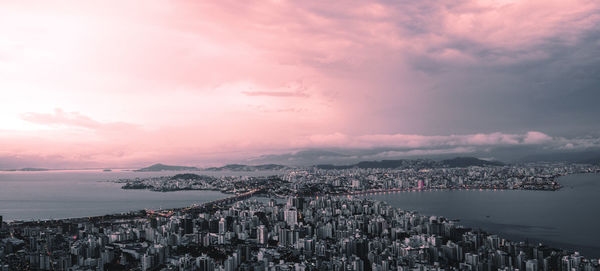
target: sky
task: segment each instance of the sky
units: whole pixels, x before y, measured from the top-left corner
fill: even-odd
[[[519,0],[321,1],[81,1],[8,1],[0,3],[0,168],[39,167],[59,168],[139,166],[157,162],[202,166],[308,149],[344,148],[355,149],[402,149],[405,154],[468,153],[507,146],[537,147],[552,150],[580,150],[600,147],[600,2],[596,0]],[[382,152],[383,157],[390,157],[390,151]]]

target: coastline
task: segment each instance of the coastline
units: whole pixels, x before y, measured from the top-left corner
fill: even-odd
[[[565,187],[559,182],[557,182],[558,185],[556,189],[521,189],[499,188],[470,187],[462,188],[429,188],[425,189],[413,188],[405,188],[399,189],[395,188],[389,189],[379,189],[363,191],[354,191],[350,193],[336,193],[316,194],[312,197],[335,196],[364,196],[403,192],[422,192],[445,191],[546,191],[551,192],[560,190]],[[52,221],[78,219],[86,219],[90,217],[98,218],[103,217],[124,215],[133,212],[140,212],[144,210],[141,209],[124,212],[109,213],[102,215],[69,217],[59,218],[20,220],[6,220],[3,222],[18,222],[23,223],[43,221]],[[123,186],[118,189],[127,190],[138,190],[154,192],[169,192],[192,191],[210,191],[219,192],[225,195],[234,195],[229,198],[239,195],[233,192],[224,191],[217,188],[203,189],[178,189],[161,191],[163,190],[153,190],[148,187],[142,188],[125,188]],[[581,173],[574,173],[565,175],[555,176],[559,178],[576,175],[600,174],[600,172],[585,172]],[[287,196],[294,196],[292,195],[280,195],[272,193],[264,193],[273,198],[284,198]],[[162,208],[159,210],[177,210],[192,207],[188,205],[188,206],[169,208]],[[97,182],[118,183],[123,183],[118,180],[106,180]],[[253,197],[262,197],[259,195],[265,191],[254,191],[253,194],[260,194]],[[213,201],[202,203],[203,204],[210,204],[210,203],[219,201],[222,199],[218,199]],[[305,195],[303,197],[311,197]],[[246,193],[247,191],[242,192]]]
[[[30,220],[26,221],[22,220],[17,220],[7,223],[10,225],[47,225],[88,221],[116,220],[142,218],[148,215],[147,210],[134,210],[134,211],[91,216],[51,219]],[[554,190],[532,189],[504,189],[494,188],[490,189],[482,188],[433,188],[429,189],[395,189],[381,190],[357,191],[352,193],[340,194],[327,194],[315,195],[315,197],[321,197],[325,196],[339,197],[381,195],[408,192],[423,192],[446,191],[517,191],[521,190],[526,191],[543,191],[547,192],[554,191],[559,191],[559,189]],[[233,196],[224,198],[203,203],[198,206],[187,206],[172,208],[164,208],[154,212],[166,213],[189,210],[189,209],[212,205],[238,197],[238,194]],[[577,175],[594,175],[599,174],[596,172],[590,172],[586,173],[578,173],[565,175],[558,178],[558,182],[563,189],[568,186],[561,178]],[[253,191],[251,196],[256,197],[264,191]],[[472,228],[485,228],[483,232],[493,232],[486,228],[484,224],[479,227]],[[556,243],[560,246],[552,246],[568,251],[569,249],[559,245],[562,243]],[[464,220],[454,217],[450,218],[462,221],[458,224],[463,224]],[[519,240],[516,238],[508,238],[512,240]]]
[[[364,195],[364,197],[387,202],[393,206],[416,211],[423,214],[439,216],[459,220],[461,224],[476,229],[482,229],[487,232],[496,234],[510,240],[528,240],[534,243],[541,243],[571,251],[578,251],[586,255],[592,255],[596,258],[600,258],[599,235],[596,230],[600,222],[593,214],[570,206],[581,206],[581,202],[563,205],[566,201],[570,203],[578,201],[583,198],[596,199],[596,195],[600,187],[600,173],[596,172],[568,174],[559,178],[562,188],[551,193],[544,193],[551,191],[519,190],[495,190],[456,190],[437,193],[380,193]],[[450,199],[454,201],[449,204],[440,204]],[[476,201],[476,205],[469,204]],[[522,207],[532,204],[526,208]]]

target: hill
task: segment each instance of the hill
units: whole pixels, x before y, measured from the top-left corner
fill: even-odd
[[[207,168],[204,170],[215,171],[221,171],[225,170],[232,171],[251,171],[272,170],[280,170],[289,169],[289,167],[283,165],[273,164],[267,164],[251,166],[252,165],[234,164],[229,164],[222,167],[213,167]]]
[[[473,157],[457,157],[452,159],[448,159],[441,161],[441,164],[446,167],[459,167],[480,166],[500,166],[505,165],[501,162],[497,161],[489,161],[480,159]]]
[[[52,169],[38,168],[22,168],[20,169],[12,169],[2,170],[5,171],[49,171]]]
[[[158,163],[147,167],[135,170],[133,171],[138,172],[148,172],[169,171],[173,171],[196,170],[200,170],[200,169],[196,167],[180,166],[166,165]]]
[[[211,176],[194,174],[192,173],[185,173],[181,174],[177,174],[171,177],[170,179],[173,180],[205,180],[212,181],[216,180],[216,178]]]
[[[337,169],[360,168],[364,169],[375,168],[393,169],[400,168],[419,168],[417,169],[430,168],[455,167],[486,166],[501,166],[505,164],[497,161],[489,161],[471,157],[456,157],[456,158],[437,161],[426,159],[421,159],[409,160],[405,159],[397,160],[364,161],[349,165],[336,165],[326,164],[316,165],[314,166],[320,169]]]

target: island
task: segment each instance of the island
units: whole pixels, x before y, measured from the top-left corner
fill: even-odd
[[[206,171],[268,171],[287,170],[292,168],[284,165],[274,164],[251,165],[236,164],[230,164],[220,167],[213,167],[205,168]]]
[[[30,171],[28,172],[37,171],[49,171],[52,169],[40,168],[23,168],[19,169],[12,169],[2,170],[5,171]]]
[[[135,170],[132,171],[139,172],[151,172],[170,171],[197,171],[201,169],[197,168],[198,167],[182,166],[166,165],[164,164],[158,163],[153,165]]]

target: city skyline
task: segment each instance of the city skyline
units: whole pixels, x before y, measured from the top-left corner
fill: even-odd
[[[162,1],[158,0],[102,1],[7,1],[0,3],[0,271],[48,270],[221,271],[393,271],[600,271],[600,199],[600,0],[419,0],[309,1],[274,0]]]
[[[0,169],[28,167],[67,168],[98,167],[135,167],[158,162],[201,166],[292,153],[308,149],[350,149],[365,152],[373,159],[442,155],[498,158],[497,149],[522,149],[547,152],[597,151],[600,146],[598,89],[600,3],[596,1],[479,1],[421,1],[341,3],[303,3],[284,1],[189,3],[180,1],[166,2],[39,3],[7,2],[0,11],[0,86],[3,102],[0,111]]]

